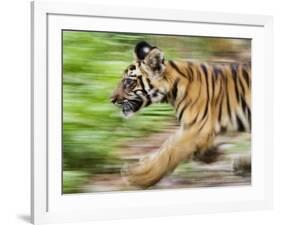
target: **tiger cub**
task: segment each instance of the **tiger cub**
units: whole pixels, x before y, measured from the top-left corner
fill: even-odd
[[[180,162],[186,159],[195,153],[203,153],[214,148],[214,138],[218,133],[226,131],[243,131],[250,132],[251,128],[251,67],[250,63],[238,64],[240,63],[197,63],[189,61],[165,61],[164,54],[159,48],[152,46],[146,42],[140,42],[135,47],[136,62],[128,66],[123,75],[121,81],[111,96],[111,101],[122,109],[123,114],[127,117],[131,116],[142,108],[158,102],[166,102],[172,105],[175,110],[177,119],[180,124],[179,130],[162,144],[159,150],[152,154],[142,159],[137,163],[126,167],[123,171],[124,176],[130,184],[141,187],[148,187],[156,183],[166,175],[174,170]]]

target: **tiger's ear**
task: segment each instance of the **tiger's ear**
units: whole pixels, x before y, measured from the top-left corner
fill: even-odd
[[[146,42],[144,41],[140,42],[135,46],[135,54],[138,60],[144,60],[144,59],[150,51],[152,48],[152,46]]]
[[[145,64],[154,72],[164,72],[162,71],[164,68],[164,54],[161,50],[157,48],[153,48],[147,55],[144,60],[144,64]]]
[[[142,61],[145,66],[147,69],[148,70],[153,73],[157,73],[159,76],[163,72],[165,67],[164,64],[164,54],[161,50],[156,47],[152,47],[151,45],[146,42],[143,41],[143,42],[138,43],[135,48],[135,53],[138,61]]]

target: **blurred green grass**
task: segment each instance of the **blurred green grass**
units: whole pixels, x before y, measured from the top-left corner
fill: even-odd
[[[143,40],[160,47],[165,53],[166,59],[196,59],[207,60],[219,57],[235,59],[240,56],[241,49],[249,48],[249,41],[242,40],[195,37],[169,36],[113,33],[94,32],[63,31],[63,172],[63,193],[73,193],[81,191],[81,186],[92,174],[117,173],[123,163],[116,152],[124,142],[156,132],[160,132],[174,116],[172,108],[165,104],[156,104],[144,109],[131,119],[125,119],[120,114],[120,110],[110,103],[109,98],[121,77],[124,70],[133,60],[133,50],[136,43]]]

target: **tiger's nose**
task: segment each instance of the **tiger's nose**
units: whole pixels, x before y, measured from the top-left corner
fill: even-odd
[[[118,95],[113,95],[110,97],[110,101],[114,104],[121,104],[124,100],[124,98]]]
[[[111,96],[110,99],[111,103],[115,104],[117,100],[117,96]]]

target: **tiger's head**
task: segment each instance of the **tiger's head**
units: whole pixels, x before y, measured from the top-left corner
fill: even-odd
[[[165,70],[164,55],[161,50],[156,47],[152,46],[146,42],[140,42],[135,46],[135,50],[136,62],[128,66],[125,70],[123,74],[122,78],[117,87],[113,92],[111,98],[111,102],[121,108],[122,112],[125,117],[129,117],[142,108],[147,106],[153,103],[164,101],[166,96],[166,91],[162,88],[157,88],[156,83],[162,79],[162,75]]]

